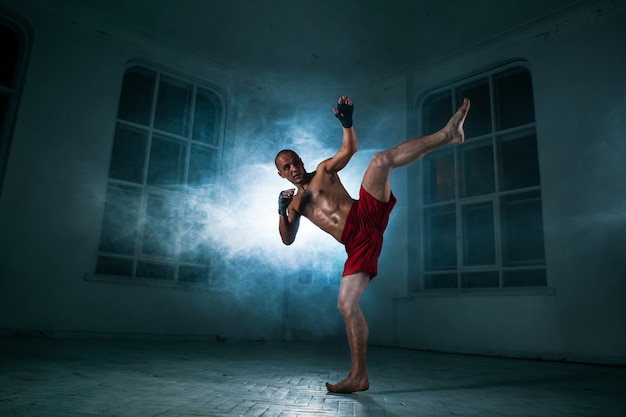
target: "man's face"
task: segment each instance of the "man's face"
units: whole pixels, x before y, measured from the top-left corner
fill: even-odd
[[[286,152],[278,156],[276,160],[276,165],[278,169],[278,174],[289,181],[294,184],[300,184],[305,178],[306,171],[300,158],[294,153]]]

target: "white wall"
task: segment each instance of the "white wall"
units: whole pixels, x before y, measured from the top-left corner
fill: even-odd
[[[455,80],[482,67],[520,58],[528,61],[533,80],[542,189],[548,285],[555,293],[513,293],[499,296],[488,293],[467,295],[451,294],[428,295],[418,293],[397,299],[394,314],[397,344],[401,346],[457,352],[619,363],[626,362],[626,258],[626,184],[623,179],[625,172],[626,81],[623,70],[626,63],[624,9],[610,7],[606,10],[592,9],[554,20],[538,22],[533,26],[472,49],[461,55],[420,69],[411,80],[410,96],[417,98],[431,87]]]

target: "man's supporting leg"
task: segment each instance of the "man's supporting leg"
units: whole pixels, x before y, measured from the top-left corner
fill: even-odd
[[[357,273],[343,277],[341,282],[339,294],[338,305],[339,310],[343,317],[346,325],[346,331],[351,357],[351,367],[349,375],[343,380],[335,384],[326,383],[327,389],[332,392],[343,393],[347,393],[367,390],[369,386],[366,364],[367,348],[369,335],[369,331],[367,323],[361,311],[359,304],[362,295],[369,283],[371,274],[363,272],[357,272]]]
[[[387,202],[390,197],[390,176],[392,169],[415,162],[434,150],[448,144],[455,144],[462,143],[464,139],[464,133],[463,126],[470,107],[469,99],[465,99],[462,105],[443,128],[437,132],[423,137],[415,138],[406,141],[393,148],[375,154],[364,175],[362,183],[364,189],[377,200]]]

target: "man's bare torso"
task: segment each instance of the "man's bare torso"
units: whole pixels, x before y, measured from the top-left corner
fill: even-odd
[[[306,217],[314,224],[331,235],[340,242],[347,216],[355,200],[351,197],[345,189],[336,173],[331,173],[327,172],[323,163],[321,163],[315,172],[308,173],[309,181],[298,188],[298,192],[294,197],[289,207]]]

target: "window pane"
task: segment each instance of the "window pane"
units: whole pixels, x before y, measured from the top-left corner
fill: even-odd
[[[144,230],[141,253],[145,255],[168,257],[173,255],[176,245],[178,208],[177,199],[157,194],[149,193],[146,205],[146,214],[144,222]]]
[[[539,269],[537,270],[528,270],[506,271],[503,274],[503,287],[518,287],[541,286],[546,286],[547,284],[546,269]]]
[[[484,203],[466,205],[462,207],[463,229],[463,262],[465,266],[480,265],[490,265],[495,264],[495,237],[493,202],[486,202]]]
[[[192,229],[186,226],[181,238],[182,249],[181,247],[180,261],[185,262],[203,264],[210,264],[213,252],[210,242],[200,236],[200,233],[207,233],[207,228],[198,228],[198,232],[192,231]],[[193,221],[185,223],[188,225],[193,224]]]
[[[124,120],[140,124],[146,126],[150,126],[150,117],[153,100],[156,75],[155,73],[144,68],[136,67],[128,69],[124,77],[118,112],[118,118]]]
[[[112,178],[141,184],[143,181],[148,139],[148,132],[118,125],[116,129],[111,161],[109,177]]]
[[[534,104],[532,87],[530,74],[525,68],[515,68],[494,76],[494,82],[496,105],[496,128],[499,130],[506,129],[534,122]]]
[[[102,256],[99,256],[97,262],[96,270],[96,274],[104,274],[126,276],[133,276],[133,259]]]
[[[215,146],[219,146],[219,138],[218,131],[220,115],[218,109],[221,107],[217,98],[212,92],[198,88],[196,98],[193,131],[193,140],[200,141]]]
[[[479,272],[463,273],[461,276],[462,288],[488,288],[499,287],[499,273],[496,271],[483,271]]]
[[[190,282],[199,282],[206,283],[209,281],[210,273],[210,268],[207,266],[187,266],[181,265],[179,269],[179,281]]]
[[[462,174],[461,179],[462,197],[468,197],[493,193],[495,190],[495,184],[493,154],[493,145],[489,142],[482,142],[478,145],[468,144],[461,146],[461,166]]]
[[[534,132],[524,132],[524,133],[506,136],[499,139],[499,156],[500,188],[504,191],[517,189],[527,187],[536,186],[540,184],[538,159],[536,137]]]
[[[467,140],[474,137],[490,133],[492,131],[491,122],[491,105],[490,92],[488,79],[486,78],[477,82],[458,88],[457,93],[457,107],[461,106],[463,98],[469,98],[471,102],[471,116],[466,121],[464,125],[465,136]]]
[[[452,96],[450,91],[445,92],[429,96],[424,102],[422,115],[423,131],[426,134],[430,134],[439,130],[445,126],[453,113],[452,104]]]
[[[194,186],[198,186],[215,183],[217,179],[218,169],[218,151],[214,149],[202,146],[192,145],[189,164],[188,184]]]
[[[186,262],[204,264],[210,264],[211,258],[213,254],[211,246],[211,240],[207,235],[212,229],[212,224],[215,220],[209,217],[213,208],[212,202],[206,200],[202,200],[191,196],[186,202],[181,234],[181,261]]]
[[[527,264],[534,264],[543,263],[545,258],[544,249],[542,215],[540,193],[534,191],[525,193],[510,195],[502,197],[501,207],[502,213],[502,227],[503,259],[504,265]]]
[[[20,51],[20,43],[18,38],[12,29],[7,26],[0,24],[0,53],[2,57],[0,61],[0,85],[9,88],[14,88],[15,73]]]
[[[104,213],[103,226],[100,243],[100,251],[105,252],[129,255],[133,255],[135,251],[136,238],[139,228],[139,214],[141,199],[141,190],[134,187],[127,187],[110,185],[107,191],[107,195]]]
[[[173,280],[174,278],[175,266],[168,264],[155,263],[149,262],[139,261],[137,264],[137,270],[136,275],[137,277],[158,279],[167,280]]]
[[[426,203],[433,203],[454,200],[455,196],[455,182],[454,153],[437,153],[426,157],[423,162],[424,170],[424,199]]]
[[[184,183],[184,174],[186,154],[186,146],[183,142],[155,135],[152,140],[147,181],[148,185],[164,188],[170,188]]]
[[[163,131],[182,136],[187,137],[189,133],[190,114],[192,91],[192,86],[186,83],[172,79],[173,78],[162,77],[160,81],[155,116],[154,127]]]
[[[425,244],[426,258],[426,269],[430,270],[456,268],[457,264],[456,225],[455,205],[445,205],[447,206],[429,208],[425,210],[425,223],[426,240]]]
[[[456,273],[452,273],[448,274],[429,274],[425,275],[424,282],[424,289],[436,289],[457,288],[458,286]]]

